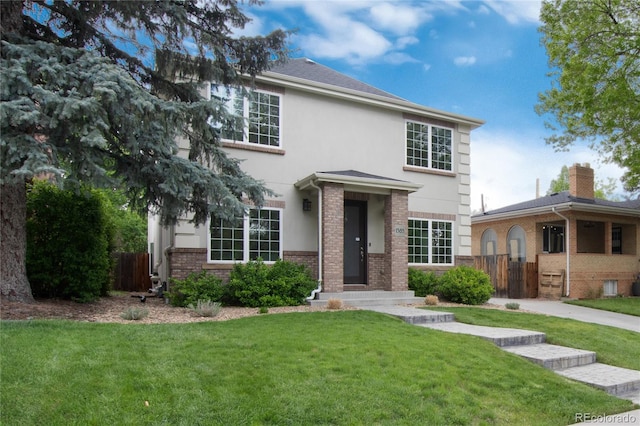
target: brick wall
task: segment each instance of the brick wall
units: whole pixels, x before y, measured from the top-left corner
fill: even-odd
[[[323,202],[322,220],[323,224],[322,229],[323,271],[323,292],[342,292],[344,285],[344,270],[343,266],[344,260],[343,254],[344,248],[344,197],[343,184],[324,183],[322,193],[322,204]]]
[[[168,252],[169,272],[169,278],[176,279],[183,279],[193,272],[199,273],[202,269],[202,265],[207,262],[207,252],[206,248],[174,248]]]
[[[569,168],[569,180],[570,188],[569,190],[570,194],[576,197],[590,199],[594,199],[594,172],[588,164],[582,165],[576,163]]]
[[[387,279],[387,275],[385,269],[385,255],[380,253],[370,253],[368,256],[368,290],[384,290]]]
[[[387,281],[385,284],[385,290],[392,291],[403,291],[408,289],[408,252],[407,239],[408,209],[408,193],[404,191],[392,190],[385,200],[385,215],[384,219],[385,227],[385,269]],[[404,233],[400,232],[396,232],[396,229],[403,229]]]

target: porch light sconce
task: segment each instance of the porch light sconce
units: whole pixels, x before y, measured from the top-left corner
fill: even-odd
[[[303,211],[311,211],[312,202],[308,199],[304,198],[303,201],[302,208],[303,206]]]

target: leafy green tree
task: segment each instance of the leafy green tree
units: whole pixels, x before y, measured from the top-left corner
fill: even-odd
[[[105,199],[99,191],[83,188],[79,191],[63,191],[48,182],[40,181],[33,184],[27,197],[27,269],[32,291],[35,296],[52,298],[59,297],[70,299],[80,302],[89,302],[107,294],[110,287],[110,273],[111,267],[110,244],[113,235],[105,203]]]
[[[595,198],[610,200],[615,200],[614,192],[617,186],[614,178],[609,178],[606,183],[596,179],[594,193]],[[567,191],[570,189],[569,176],[569,169],[566,165],[563,166],[557,179],[553,179],[550,183],[550,187],[547,191],[547,195],[558,192]]]
[[[104,197],[103,202],[105,206],[106,213],[112,225],[113,231],[111,246],[111,252],[138,253],[147,251],[147,219],[137,212],[130,208],[131,202],[122,190],[112,189],[104,189],[98,192]]]
[[[576,141],[586,140],[606,158],[626,169],[622,179],[626,190],[633,192],[640,190],[640,49],[640,3],[636,0],[544,0],[541,9],[541,25],[542,40],[548,54],[554,80],[552,88],[540,95],[536,110],[541,115],[550,114],[556,122],[546,124],[556,133],[546,140],[558,149],[565,149]]]
[[[28,302],[33,300],[25,268],[26,182],[43,174],[54,176],[60,185],[77,187],[80,182],[97,187],[123,188],[131,200],[142,200],[141,207],[156,210],[166,224],[187,213],[196,223],[204,223],[211,213],[222,219],[236,217],[244,211],[243,196],[260,206],[269,192],[265,186],[242,171],[238,160],[229,157],[219,148],[220,129],[211,122],[227,123],[233,120],[221,106],[224,100],[205,100],[201,82],[210,82],[219,88],[242,87],[246,77],[251,78],[270,67],[273,62],[287,60],[287,32],[277,31],[263,37],[243,37],[233,34],[249,22],[235,0],[81,1],[74,0],[0,1],[1,50],[0,121],[0,212],[2,245],[0,249],[0,294],[10,299]],[[177,140],[184,142],[182,150]]]

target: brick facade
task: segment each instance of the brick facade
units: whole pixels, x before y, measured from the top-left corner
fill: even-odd
[[[408,193],[405,191],[392,190],[385,200],[385,215],[384,219],[385,233],[385,269],[387,280],[385,284],[385,290],[394,291],[400,291],[407,290],[408,286],[408,253],[407,236],[408,214]]]
[[[322,279],[324,292],[343,292],[344,264],[344,191],[342,184],[324,183],[322,190],[322,201],[323,205],[322,214],[322,243],[323,275]]]

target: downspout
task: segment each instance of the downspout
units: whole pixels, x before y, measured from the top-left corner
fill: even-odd
[[[164,278],[167,285],[163,290],[168,292],[169,288],[169,281],[170,265],[168,256],[170,251],[174,250],[175,244],[175,225],[168,225],[169,239],[169,245],[163,249],[164,274]]]
[[[322,215],[323,211],[322,196],[322,189],[318,186],[311,182],[309,182],[311,187],[318,190],[318,287],[312,291],[310,296],[305,299],[308,301],[314,300],[316,295],[322,291],[323,263],[323,246],[322,242],[323,228]]]
[[[552,212],[564,219],[566,222],[565,250],[566,252],[566,270],[567,268],[566,280],[567,284],[565,297],[569,297],[570,291],[570,222],[568,218],[556,211],[555,207],[552,207]]]

